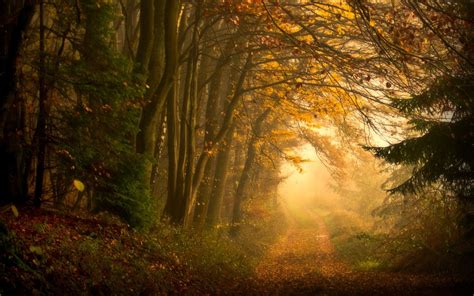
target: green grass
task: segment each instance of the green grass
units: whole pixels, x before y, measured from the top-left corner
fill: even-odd
[[[338,211],[326,212],[323,217],[328,229],[332,242],[339,257],[352,266],[355,270],[376,270],[382,268],[384,265],[377,251],[379,249],[382,237],[381,235],[371,231],[370,223],[363,219],[355,213],[347,211]]]

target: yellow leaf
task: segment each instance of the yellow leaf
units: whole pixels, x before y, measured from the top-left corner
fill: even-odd
[[[372,27],[376,26],[375,25],[375,21],[371,20],[370,19],[369,25]]]
[[[43,255],[43,251],[41,247],[37,246],[30,246],[29,248],[30,252],[31,252],[38,255]]]
[[[11,209],[15,217],[18,217],[19,215],[18,209],[17,209],[15,205],[11,205]]]
[[[85,186],[83,182],[82,184],[82,182],[78,180],[74,180],[73,183],[74,186],[78,191],[83,192],[85,190]]]

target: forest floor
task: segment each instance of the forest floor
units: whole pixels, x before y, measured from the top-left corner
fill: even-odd
[[[446,275],[420,274],[411,274],[395,272],[367,271],[356,270],[340,260],[330,239],[329,233],[321,217],[313,211],[306,209],[307,219],[302,223],[287,215],[289,224],[288,231],[269,249],[268,253],[257,267],[256,272],[257,282],[263,283],[265,294],[272,295],[474,295],[474,284],[468,280]]]
[[[83,217],[44,210],[19,209],[19,216],[3,213],[2,219],[14,237],[16,252],[25,265],[0,263],[0,295],[7,295],[232,295],[474,295],[472,282],[445,275],[395,273],[376,271],[357,271],[339,259],[331,242],[327,228],[320,216],[311,210],[307,210],[307,216],[304,221],[288,215],[287,231],[267,247],[257,264],[252,265],[255,270],[246,270],[238,251],[232,249],[238,243],[224,240],[224,245],[218,246],[223,239],[210,237],[191,240],[187,236],[166,227],[149,234],[137,232],[118,222],[104,220],[99,217]]]

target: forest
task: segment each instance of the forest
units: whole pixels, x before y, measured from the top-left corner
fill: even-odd
[[[0,0],[0,295],[474,295],[474,272],[474,1],[468,0]]]

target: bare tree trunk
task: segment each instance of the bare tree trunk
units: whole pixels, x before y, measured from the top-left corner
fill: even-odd
[[[177,101],[175,92],[175,88],[174,86],[168,95],[167,106],[167,134],[168,142],[167,140],[168,158],[168,193],[166,202],[165,207],[163,213],[163,219],[167,219],[171,218],[176,207],[178,202],[175,195],[177,183],[177,171],[179,142],[178,141],[178,134],[177,126],[178,128],[177,115]]]
[[[122,52],[126,56],[132,61],[134,57],[135,39],[135,30],[139,27],[137,24],[136,0],[129,0],[124,3],[123,4],[123,0],[120,0],[120,4],[122,9],[122,13],[124,17],[123,40],[123,45]]]
[[[36,207],[41,207],[41,197],[43,193],[43,188],[45,165],[46,141],[47,143],[46,134],[46,123],[47,117],[46,102],[47,98],[46,77],[45,45],[44,35],[45,31],[44,22],[44,0],[40,0],[40,32],[39,40],[40,44],[39,53],[39,71],[38,75],[39,79],[39,105],[36,134],[38,141],[38,147],[35,190],[34,203]]]
[[[224,81],[224,65],[230,54],[232,48],[228,45],[214,67],[213,78],[210,83],[209,88],[205,119],[204,149],[212,154],[212,152],[207,149],[213,144],[218,123],[218,116],[215,115],[219,113],[221,103],[219,102],[224,99],[225,99],[226,91],[223,92],[221,86],[224,82],[229,85],[233,78]],[[203,225],[207,215],[207,210],[212,189],[213,179],[216,162],[216,158],[212,156],[206,164],[204,174],[203,181],[197,196],[194,219],[195,223],[198,228]]]
[[[167,0],[164,7],[164,42],[165,62],[164,71],[154,94],[149,97],[142,111],[139,127],[139,131],[136,137],[136,152],[152,156],[155,148],[157,118],[161,112],[170,91],[173,86],[178,66],[178,45],[177,41],[179,16],[181,5],[181,1],[177,0]],[[152,163],[150,162],[147,168],[147,177],[146,184],[149,185],[151,176]]]
[[[177,179],[176,188],[174,194],[174,198],[178,200],[179,206],[171,217],[171,222],[178,224],[182,224],[184,220],[184,210],[186,201],[185,196],[185,182],[187,171],[187,165],[189,154],[189,139],[190,135],[187,127],[190,119],[189,115],[191,107],[191,98],[190,89],[193,72],[191,59],[189,58],[186,69],[186,77],[184,85],[184,92],[182,104],[181,120],[179,126],[180,131],[179,144],[179,154],[177,168]]]
[[[153,48],[154,36],[154,0],[140,0],[140,36],[135,60],[136,64],[136,72],[141,74],[146,77],[148,70],[148,66],[151,54]]]
[[[26,200],[27,196],[27,188],[25,185],[24,171],[25,155],[24,146],[18,128],[21,127],[21,106],[16,93],[17,73],[17,64],[24,34],[27,30],[31,21],[36,3],[35,1],[24,1],[9,0],[0,2],[0,112],[0,203],[15,201]]]
[[[207,215],[206,220],[206,225],[209,227],[213,227],[217,224],[221,222],[221,218],[220,214],[226,186],[229,166],[230,154],[231,149],[234,136],[234,131],[237,124],[234,123],[228,133],[222,148],[217,157],[217,163],[210,201]]]
[[[190,94],[190,111],[187,129],[188,129],[188,152],[186,172],[185,187],[184,193],[185,207],[186,209],[188,207],[188,203],[191,202],[193,189],[193,183],[195,160],[195,149],[196,143],[195,136],[195,132],[197,113],[196,115],[197,107],[197,80],[199,51],[197,37],[197,26],[194,33],[193,41],[195,44],[192,55],[193,57],[192,62],[193,64]],[[186,212],[183,221],[185,226],[189,226],[192,219],[193,213],[191,212]],[[196,23],[199,24],[199,14],[196,18]],[[197,14],[201,13],[197,10]]]
[[[241,72],[235,88],[234,93],[226,109],[223,122],[220,129],[216,135],[215,139],[211,146],[207,149],[216,149],[221,143],[232,125],[234,118],[234,112],[242,96],[242,90],[251,62],[251,55],[248,54],[246,61]],[[191,214],[194,210],[197,192],[204,176],[205,167],[210,156],[207,150],[203,150],[200,155],[196,165],[196,168],[193,179],[193,191],[188,202],[186,211],[187,215]]]
[[[257,119],[252,131],[253,134],[249,142],[247,150],[247,157],[240,179],[236,192],[234,201],[232,222],[232,226],[230,230],[231,235],[235,235],[238,233],[242,219],[241,204],[244,199],[245,191],[250,178],[250,173],[254,163],[256,156],[256,145],[261,135],[262,126],[265,120],[272,110],[266,109]]]
[[[154,156],[155,162],[152,167],[152,174],[150,182],[152,196],[157,196],[159,188],[158,183],[159,173],[160,167],[159,169],[158,161],[161,157],[165,141],[166,119],[166,110],[163,110],[162,114],[160,115],[159,124],[157,127],[157,139],[155,145]]]
[[[171,212],[166,213],[169,217],[171,222],[175,224],[185,224],[189,221],[186,210],[186,206],[192,191],[192,184],[194,169],[195,135],[197,100],[197,86],[198,70],[199,48],[198,32],[200,12],[199,5],[196,7],[193,37],[190,41],[191,47],[188,58],[183,93],[181,119],[179,126],[179,155],[177,159],[176,178],[176,184],[174,188],[174,192],[170,191],[169,198],[172,198],[174,206]]]

